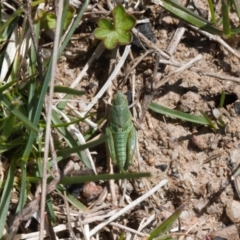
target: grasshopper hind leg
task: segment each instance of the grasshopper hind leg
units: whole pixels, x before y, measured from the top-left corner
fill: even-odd
[[[127,170],[132,161],[136,147],[137,139],[137,134],[136,130],[133,125],[129,134],[127,144],[127,160],[125,164],[124,169]]]

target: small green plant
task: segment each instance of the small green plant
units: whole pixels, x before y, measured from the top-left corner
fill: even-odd
[[[174,240],[174,238],[170,237],[172,236],[166,233],[170,230],[170,229],[174,223],[179,217],[184,209],[184,205],[181,205],[176,211],[157,227],[153,230],[150,232],[150,236],[146,239],[149,240],[154,240],[152,239],[161,240]]]
[[[213,129],[217,129],[217,127],[214,123],[207,115],[207,114],[202,111],[201,110],[201,114],[204,116],[199,116],[191,114],[189,114],[172,109],[165,107],[155,103],[151,103],[148,108],[155,112],[179,119],[186,121],[203,125],[208,125],[209,127]]]
[[[226,39],[230,38],[239,33],[240,29],[239,27],[236,28],[230,24],[231,20],[229,15],[231,11],[236,12],[238,18],[240,19],[240,6],[239,2],[235,0],[229,1],[222,0],[221,3],[222,7],[220,16],[216,16],[215,6],[212,0],[208,0],[211,21],[209,21],[203,17],[192,11],[188,8],[179,3],[175,0],[154,0],[154,2],[160,5],[177,17],[184,21],[210,33],[221,36]]]
[[[50,30],[55,29],[56,25],[56,16],[55,12],[48,11],[48,12],[44,10],[40,10],[38,13],[38,15],[40,22],[41,28],[45,29],[46,30]],[[72,6],[69,6],[67,11],[66,13],[66,17],[64,21],[64,25],[63,28],[66,29],[69,25],[76,11]]]
[[[135,26],[136,22],[136,20],[134,16],[127,14],[123,6],[117,6],[113,9],[112,13],[113,17],[113,22],[105,18],[100,19],[98,22],[98,28],[96,28],[94,32],[94,36],[98,39],[103,40],[105,47],[110,50],[115,48],[118,44],[125,45],[129,44],[132,40],[132,34],[131,29]]]

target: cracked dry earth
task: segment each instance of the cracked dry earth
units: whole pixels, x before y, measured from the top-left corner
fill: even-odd
[[[158,114],[148,110],[141,124],[138,121],[143,97],[148,84],[152,81],[156,55],[155,51],[145,57],[131,73],[123,91],[132,90],[132,79],[135,78],[135,88],[140,104],[135,107],[135,120],[137,124],[139,149],[134,158],[130,171],[152,172],[153,177],[145,180],[137,180],[134,185],[129,181],[129,194],[133,200],[164,179],[168,179],[168,184],[125,216],[122,222],[131,227],[137,227],[143,217],[147,217],[154,212],[158,217],[143,231],[147,232],[157,226],[170,215],[179,205],[186,204],[180,219],[182,236],[174,235],[175,239],[224,239],[235,240],[239,239],[240,205],[240,193],[238,189],[238,177],[233,181],[232,176],[240,162],[240,115],[237,101],[240,97],[240,85],[236,82],[227,80],[227,76],[238,78],[240,59],[229,52],[218,43],[210,40],[194,30],[185,26],[186,30],[180,42],[171,57],[175,62],[186,63],[201,53],[202,57],[194,66],[199,69],[198,71],[186,70],[174,76],[156,92],[153,102],[176,110],[201,116],[200,110],[204,112],[214,121],[213,111],[216,107],[222,114],[222,118],[226,126],[214,130],[209,127],[182,121]],[[91,34],[96,26],[95,19],[88,17],[81,25],[68,47],[71,57],[67,56],[60,62],[58,67],[59,83],[69,86],[80,72],[95,49]],[[111,53],[107,50],[92,64],[77,88],[86,90],[86,94],[76,106],[81,110],[96,94],[107,79]],[[179,21],[154,4],[146,6],[148,14],[156,40],[156,46],[162,50],[166,49],[178,26]],[[133,45],[132,55],[128,58],[114,83],[117,88],[124,77],[131,61],[145,53],[144,49],[136,49]],[[106,159],[105,150],[102,146],[96,149],[95,162],[106,170]],[[157,71],[159,75],[164,76],[171,72],[177,70],[175,66],[160,64]],[[104,102],[100,99],[94,111],[99,113],[91,119],[95,121],[104,115]],[[219,108],[220,97],[223,90],[226,94],[226,99],[223,108]],[[207,73],[213,73],[226,79],[208,76]],[[111,239],[109,232],[103,239]],[[136,14],[136,18],[142,18],[141,14]],[[176,231],[178,224],[176,223],[173,227]]]

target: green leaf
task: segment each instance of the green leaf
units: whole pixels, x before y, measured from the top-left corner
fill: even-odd
[[[186,121],[200,124],[205,125],[209,125],[209,122],[206,120],[207,119],[201,116],[198,116],[181,112],[176,110],[170,109],[168,108],[155,103],[151,103],[148,108],[158,113],[166,115],[172,117],[180,119]]]
[[[213,34],[217,35],[221,35],[222,33],[222,31],[213,26],[211,22],[208,21],[202,17],[194,13],[194,12],[187,8],[182,5],[176,1],[174,0],[163,0],[163,7],[170,12],[181,19],[201,29]]]
[[[100,19],[98,22],[98,28],[96,28],[94,32],[94,36],[98,39],[103,40],[104,44],[107,49],[114,49],[117,45],[118,44],[125,45],[129,44],[132,40],[132,34],[131,29],[135,26],[136,22],[136,21],[135,17],[126,13],[125,9],[121,6],[117,6],[113,9],[112,13],[113,17],[113,23],[109,20],[105,18]]]
[[[224,1],[226,0],[222,0],[222,9],[223,23],[223,27],[224,37],[226,38],[230,38],[231,36],[230,24],[229,13],[228,6],[226,2]]]
[[[47,12],[44,10],[40,10],[38,13],[38,17],[40,21],[41,25],[41,28],[48,30],[50,30],[55,29],[56,25],[56,16],[55,12]],[[75,13],[75,9],[73,7],[69,6],[67,11],[66,16],[64,19],[64,29],[66,29],[70,23]]]

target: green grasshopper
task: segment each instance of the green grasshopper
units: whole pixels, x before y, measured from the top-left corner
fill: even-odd
[[[135,151],[136,145],[137,137],[135,128],[132,122],[132,116],[130,111],[128,107],[128,103],[126,97],[121,92],[117,92],[114,96],[112,101],[112,105],[109,112],[108,120],[108,124],[106,128],[106,134],[108,138],[106,144],[108,153],[112,160],[113,164],[118,166],[120,172],[125,172],[128,168],[131,163]]]

